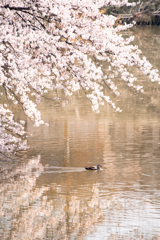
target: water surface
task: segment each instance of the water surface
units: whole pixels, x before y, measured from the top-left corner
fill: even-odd
[[[49,123],[49,127],[45,125],[39,128],[34,128],[28,119],[27,124],[27,130],[33,132],[29,140],[30,149],[17,163],[17,158],[1,162],[0,187],[0,239],[7,240],[13,240],[70,239],[82,239],[86,240],[95,239],[160,239],[160,120],[160,113],[159,84],[151,83],[137,71],[138,79],[144,84],[145,94],[138,94],[132,90],[127,91],[123,87],[123,83],[119,83],[119,87],[123,89],[120,98],[115,98],[116,104],[123,109],[122,113],[116,113],[107,105],[102,108],[99,114],[93,113],[90,104],[81,92],[77,93],[65,107],[58,103],[44,99],[39,106],[44,120]],[[155,67],[159,68],[160,56],[159,44],[160,40],[160,31],[158,27],[152,28],[135,29],[127,34],[135,34],[136,38],[135,42]],[[103,170],[98,171],[86,171],[84,166],[102,164]]]

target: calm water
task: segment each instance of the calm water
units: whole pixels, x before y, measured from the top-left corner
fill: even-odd
[[[120,239],[155,239],[160,239],[160,91],[160,87],[155,83],[151,83],[137,71],[137,76],[144,85],[145,94],[138,94],[131,90],[127,91],[123,87],[123,83],[118,84],[123,90],[120,98],[115,98],[116,104],[123,109],[122,113],[115,113],[108,105],[102,108],[100,114],[93,113],[89,103],[81,93],[77,93],[65,107],[55,102],[44,100],[39,107],[42,111],[43,119],[50,124],[39,128],[34,128],[29,120],[26,128],[33,133],[29,140],[30,150],[20,160],[16,158],[0,162],[2,169],[0,176],[0,240],[46,240],[105,239],[109,240]],[[137,38],[136,43],[155,67],[160,69],[160,28],[137,28],[133,31]],[[84,166],[102,164],[103,170],[98,171],[86,171]]]

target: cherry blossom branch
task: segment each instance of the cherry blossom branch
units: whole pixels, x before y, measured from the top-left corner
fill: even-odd
[[[138,85],[138,79],[127,70],[134,66],[141,70],[143,74],[148,76],[153,81],[160,82],[160,80],[157,70],[153,68],[146,58],[140,56],[141,54],[137,46],[130,45],[134,37],[124,39],[120,32],[129,29],[133,24],[115,26],[116,17],[112,15],[103,15],[98,9],[105,5],[112,5],[121,6],[125,4],[131,5],[125,0],[98,0],[94,1],[88,0],[70,0],[66,1],[56,0],[35,1],[29,0],[24,1],[20,0],[12,0],[13,6],[6,4],[0,6],[0,34],[1,38],[0,45],[0,87],[3,88],[8,100],[14,104],[19,104],[29,119],[37,126],[44,123],[41,117],[41,113],[37,110],[37,106],[32,96],[35,96],[36,103],[40,102],[41,97],[52,100],[56,98],[49,98],[46,94],[50,91],[54,92],[60,101],[59,95],[58,95],[60,89],[68,99],[75,91],[81,89],[89,100],[94,111],[99,112],[99,106],[107,102],[116,111],[122,111],[114,103],[109,96],[105,95],[105,89],[107,88],[117,96],[121,95],[116,86],[116,77],[130,88],[134,89],[138,92],[143,92],[143,86]],[[5,104],[0,106],[0,139],[2,143],[1,151],[13,152],[27,149],[27,143],[23,139],[27,134],[24,129],[24,121],[17,123],[14,120],[14,115]],[[11,129],[12,134],[6,130]]]
[[[12,7],[8,5],[10,4],[7,4],[3,6],[0,6],[2,8],[6,8],[7,10],[7,8],[11,10],[19,11],[30,10],[30,7],[16,7],[12,6]]]

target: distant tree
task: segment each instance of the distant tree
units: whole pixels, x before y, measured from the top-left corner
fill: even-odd
[[[128,23],[134,20],[135,21],[137,25],[160,25],[160,0],[135,0],[137,4],[134,6],[135,5],[129,6],[129,7],[125,5],[121,6],[110,6],[105,7],[105,13],[109,15],[110,14],[111,14],[117,17],[117,21],[122,22],[128,22]],[[134,1],[132,0],[131,0],[132,2]]]
[[[14,104],[19,104],[22,108],[25,114],[33,121],[36,127],[44,123],[38,110],[36,105],[40,100],[42,96],[47,96],[48,91],[54,90],[53,100],[59,100],[58,90],[63,91],[66,96],[70,96],[74,92],[79,89],[83,90],[86,96],[90,101],[94,111],[98,112],[100,104],[108,103],[117,111],[121,111],[109,97],[105,95],[104,90],[106,86],[117,96],[120,94],[114,82],[114,78],[118,76],[125,81],[128,86],[138,91],[143,92],[143,87],[135,83],[136,79],[127,69],[133,65],[140,69],[142,72],[150,77],[151,81],[160,81],[157,70],[152,69],[151,64],[147,61],[145,57],[140,58],[140,51],[137,46],[130,45],[130,42],[134,39],[133,35],[125,40],[119,32],[127,29],[133,26],[132,24],[120,26],[115,26],[116,17],[109,15],[105,15],[100,11],[101,7],[110,5],[119,6],[124,4],[130,5],[127,0],[66,0],[2,0],[0,6],[0,77],[1,95],[5,94],[7,99]],[[26,133],[24,127],[25,122],[22,120],[18,123],[16,122],[13,114],[6,103],[0,105],[0,152],[16,152],[27,149]],[[102,61],[108,62],[108,68],[104,70],[101,65]],[[32,97],[35,96],[35,102]]]

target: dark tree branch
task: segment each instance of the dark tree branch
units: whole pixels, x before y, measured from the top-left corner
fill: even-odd
[[[17,12],[16,13],[26,24],[26,20]]]
[[[20,11],[30,10],[30,7],[16,7],[12,6],[14,7],[9,6],[9,4],[2,6],[0,6],[2,8],[7,8],[11,10]]]

